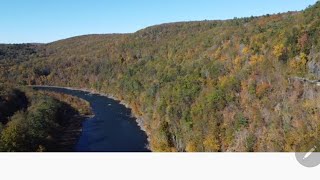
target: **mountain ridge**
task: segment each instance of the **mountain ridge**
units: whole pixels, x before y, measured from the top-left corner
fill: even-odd
[[[211,21],[180,23],[173,23],[150,27],[131,34],[101,35],[91,35],[76,37],[43,45],[34,55],[28,55],[16,62],[14,57],[3,57],[4,64],[0,66],[0,82],[22,85],[51,85],[93,89],[99,92],[112,95],[127,102],[138,117],[143,119],[150,138],[150,146],[153,151],[263,151],[305,151],[320,138],[319,126],[320,122],[318,103],[320,99],[319,89],[315,86],[298,81],[290,81],[290,77],[302,77],[310,79],[320,78],[320,19],[319,2],[303,11],[221,21]]]

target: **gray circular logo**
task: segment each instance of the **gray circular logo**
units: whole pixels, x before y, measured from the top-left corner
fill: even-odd
[[[309,152],[299,152],[295,153],[296,158],[298,162],[302,165],[306,167],[315,167],[319,165],[320,163],[320,153],[317,152],[317,148],[319,147],[315,146],[311,148],[310,148]]]

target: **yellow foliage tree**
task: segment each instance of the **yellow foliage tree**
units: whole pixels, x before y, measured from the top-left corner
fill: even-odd
[[[215,152],[219,151],[220,147],[220,145],[218,141],[214,136],[209,134],[205,139],[203,143],[205,147],[205,150],[209,152]]]
[[[258,63],[263,61],[263,56],[261,55],[255,55],[251,56],[250,60],[250,64],[253,65],[257,64]]]
[[[292,60],[289,64],[289,66],[294,72],[299,74],[300,73],[304,73],[306,69],[307,61],[308,63],[308,58],[306,54],[305,53],[301,53],[300,56],[301,57],[297,60]]]
[[[189,152],[197,152],[197,150],[196,146],[194,142],[189,142],[186,147],[186,151]]]
[[[283,44],[279,44],[275,46],[273,50],[273,54],[278,58],[276,59],[280,59],[280,57],[284,54],[285,50],[285,46]]]
[[[244,47],[242,51],[243,55],[248,55],[250,53],[250,49],[247,47],[245,47],[245,49]]]
[[[234,69],[237,70],[241,69],[242,64],[242,60],[240,56],[237,56],[233,62],[234,66]]]

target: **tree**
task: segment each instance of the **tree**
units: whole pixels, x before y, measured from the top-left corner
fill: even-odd
[[[1,143],[0,150],[3,151],[9,152],[20,151],[28,151],[26,139],[27,126],[24,121],[27,115],[23,112],[17,112],[12,118],[5,129],[1,132],[1,137],[0,141]]]
[[[280,60],[285,61],[286,59],[286,49],[284,45],[285,44],[279,44],[275,46],[274,45],[273,52],[273,53],[278,60]]]
[[[304,53],[300,53],[300,54],[299,58],[297,58],[293,60],[290,61],[289,66],[294,74],[303,75],[306,71],[308,59],[307,55]]]
[[[0,122],[0,136],[3,129],[3,124],[1,123],[1,119]]]

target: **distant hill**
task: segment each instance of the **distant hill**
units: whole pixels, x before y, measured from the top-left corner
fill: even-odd
[[[319,88],[313,85],[292,79],[291,77],[302,77],[312,79],[320,79],[320,4],[319,2],[303,11],[219,21],[180,22],[154,26],[129,34],[89,35],[81,36],[41,45],[0,45],[0,82],[9,82],[21,85],[40,84],[91,88],[101,92],[112,94],[130,105],[136,116],[143,118],[146,128],[150,135],[150,144],[153,151],[308,151],[310,147],[320,140],[320,110],[319,103],[320,99]]]
[[[9,63],[13,62],[11,61],[19,62],[28,60],[40,53],[41,49],[41,44],[0,44],[0,63],[2,63],[5,61]]]

